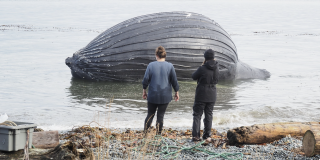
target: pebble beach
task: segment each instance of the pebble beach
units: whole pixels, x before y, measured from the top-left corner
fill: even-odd
[[[60,134],[60,143],[65,143],[69,141],[76,141],[79,143],[78,148],[81,148],[86,145],[93,151],[96,159],[153,159],[157,160],[164,159],[183,159],[187,160],[204,159],[241,159],[245,160],[258,159],[273,159],[277,160],[288,159],[300,159],[315,160],[320,158],[320,154],[312,157],[306,157],[302,149],[302,137],[294,137],[288,136],[270,143],[257,144],[251,145],[242,144],[238,145],[229,145],[226,137],[226,133],[220,133],[213,129],[212,140],[208,143],[203,141],[197,142],[193,142],[189,136],[190,130],[179,130],[165,129],[161,138],[151,134],[149,137],[144,137],[142,130],[119,130],[115,129],[109,133],[109,139],[105,138],[103,142],[95,140],[95,138],[101,136],[101,133],[108,133],[101,130],[101,132],[89,135],[88,133],[88,129],[81,129],[85,132],[80,132],[77,130]]]

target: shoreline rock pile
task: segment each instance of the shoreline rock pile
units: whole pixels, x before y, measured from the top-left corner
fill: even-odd
[[[275,159],[279,160],[286,159],[302,159],[311,160],[320,159],[320,155],[316,155],[312,157],[306,157],[302,148],[302,136],[297,136],[293,137],[289,135],[280,139],[269,143],[253,144],[238,144],[232,145],[230,144],[226,133],[220,133],[213,128],[212,131],[211,141],[192,142],[191,137],[191,130],[183,129],[164,129],[161,136],[157,135],[155,128],[151,128],[146,135],[142,129],[112,129],[95,127],[91,127],[87,125],[73,129],[69,131],[59,134],[60,144],[54,148],[50,149],[30,149],[30,156],[36,158],[73,159],[97,160],[104,159],[184,159],[188,160],[201,159]],[[9,158],[13,156],[23,156],[23,151],[18,151],[14,153],[4,153],[0,152],[0,158]]]
[[[212,130],[211,142],[199,145],[200,142],[191,142],[191,130],[184,130],[164,129],[160,138],[155,135],[155,130],[153,127],[145,137],[143,130],[119,129],[109,129],[87,126],[83,126],[64,133],[60,134],[60,143],[64,143],[68,141],[76,144],[75,148],[78,149],[88,148],[92,149],[96,159],[166,159],[170,158],[177,159],[223,159],[227,158],[234,159],[254,159],[258,158],[265,159],[307,159],[311,160],[320,158],[319,154],[313,157],[306,157],[302,150],[302,137],[291,137],[290,135],[274,142],[252,145],[229,145],[226,133],[220,133],[213,129]],[[164,152],[166,146],[172,146],[168,150]],[[185,149],[194,147],[195,146],[200,149]]]

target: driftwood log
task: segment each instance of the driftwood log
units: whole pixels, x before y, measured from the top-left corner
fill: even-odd
[[[76,144],[75,144],[71,142],[67,142],[67,143],[61,145],[61,144],[52,149],[29,149],[29,159],[32,160],[81,160],[94,160],[95,158],[93,152],[89,149],[85,149],[80,152],[76,149]],[[23,149],[18,151],[8,152],[1,152],[0,150],[0,160],[24,160],[24,153]]]
[[[40,132],[34,132],[32,136],[32,143],[35,148],[39,148],[44,149],[55,148],[58,144],[59,146],[59,135],[58,131],[44,131]]]
[[[319,128],[320,130],[320,126],[319,122],[284,122],[282,123],[277,123],[261,124],[249,126],[244,126],[232,129],[227,132],[227,136],[230,145],[239,144],[257,144],[273,142],[274,141],[282,138],[290,134],[292,136],[303,136],[307,130],[309,130]]]
[[[309,130],[305,132],[303,139],[303,149],[306,156],[310,157],[315,155],[316,154],[320,154],[320,129],[312,129],[314,130]]]

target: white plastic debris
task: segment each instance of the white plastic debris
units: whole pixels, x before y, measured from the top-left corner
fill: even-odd
[[[6,121],[7,121],[8,117],[6,113],[2,114],[0,116],[0,123],[2,123]]]

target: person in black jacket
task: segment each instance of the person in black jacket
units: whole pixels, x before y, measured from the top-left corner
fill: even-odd
[[[214,50],[210,49],[204,52],[204,56],[205,60],[203,63],[192,75],[193,80],[197,80],[197,86],[195,96],[195,100],[193,108],[193,124],[192,131],[193,141],[200,141],[200,135],[201,117],[203,113],[205,113],[204,124],[204,131],[202,137],[204,139],[208,139],[211,135],[212,119],[213,110],[216,99],[216,86],[215,86],[218,82],[219,75],[218,62],[214,60]]]

